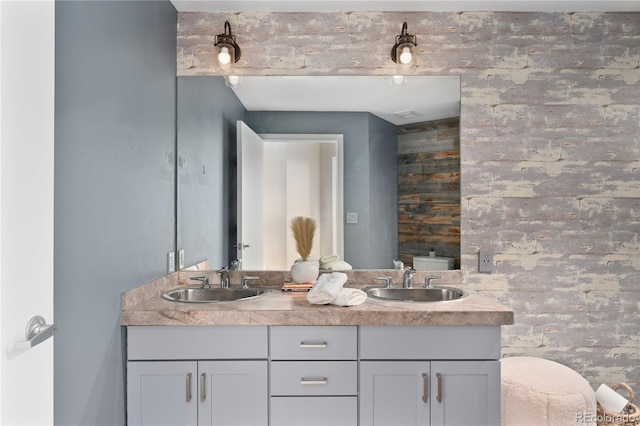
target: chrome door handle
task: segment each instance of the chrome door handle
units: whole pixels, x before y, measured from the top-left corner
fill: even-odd
[[[27,324],[25,331],[25,341],[18,342],[14,345],[16,349],[29,349],[41,343],[50,337],[53,336],[57,328],[55,324],[51,324],[47,325],[45,319],[41,316],[37,315],[32,317]]]
[[[422,401],[425,403],[429,402],[428,401],[428,376],[426,373],[422,373],[423,383],[423,392]]]
[[[192,373],[188,373],[186,376],[186,402],[188,403],[190,402],[192,398],[191,391],[191,381]]]
[[[200,402],[203,403],[204,403],[206,399],[205,388],[205,382],[206,374],[204,373],[202,373],[200,377]]]
[[[442,383],[443,379],[441,374],[440,373],[436,373],[437,381],[437,393],[438,391],[436,398],[439,403],[443,402],[442,401],[443,396],[442,393]]]

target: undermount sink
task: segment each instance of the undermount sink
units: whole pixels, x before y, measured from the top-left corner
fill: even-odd
[[[370,288],[365,291],[372,298],[390,301],[430,302],[454,301],[466,298],[469,295],[462,289],[450,287],[439,287],[425,288]]]
[[[245,288],[220,288],[186,287],[173,289],[163,293],[163,298],[171,301],[191,303],[205,303],[229,301],[244,300],[268,294],[272,291],[269,289]]]

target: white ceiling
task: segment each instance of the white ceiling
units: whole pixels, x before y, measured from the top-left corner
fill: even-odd
[[[478,0],[355,0],[342,1],[338,0],[288,0],[284,1],[262,0],[171,0],[177,10],[181,12],[245,12],[260,11],[283,12],[338,12],[361,11],[434,11],[440,12],[453,11],[504,11],[527,12],[599,12],[603,11],[618,12],[640,11],[640,0],[557,0],[553,1],[545,0],[494,0],[490,1]]]
[[[248,111],[335,111],[370,112],[396,125],[460,116],[460,78],[456,76],[409,76],[405,86],[390,86],[390,76],[244,76],[241,84],[233,90]]]

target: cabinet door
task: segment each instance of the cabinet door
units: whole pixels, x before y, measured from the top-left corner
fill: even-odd
[[[197,425],[197,420],[197,363],[193,361],[178,362],[174,361],[164,362],[150,361],[146,362],[127,362],[127,391],[128,425]]]
[[[360,419],[361,425],[387,425],[394,426],[429,425],[430,419],[430,404],[433,396],[428,393],[429,389],[428,385],[431,378],[429,362],[421,361],[361,361],[360,366]]]
[[[500,424],[500,365],[498,361],[432,361],[431,366],[431,415],[432,425],[461,426],[490,426]]]
[[[267,407],[268,403],[267,361],[198,361],[198,375],[197,379],[199,391],[198,404],[198,424],[203,425],[267,425],[268,417]]]

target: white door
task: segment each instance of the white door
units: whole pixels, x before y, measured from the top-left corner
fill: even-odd
[[[0,310],[0,425],[53,425],[53,339],[49,339],[29,349],[16,349],[16,342],[25,341],[25,325],[34,315],[40,315],[49,323],[53,323],[53,198],[54,130],[54,74],[55,6],[53,0],[28,2],[14,1],[0,1],[0,81]]]
[[[263,269],[263,213],[264,209],[263,180],[263,139],[258,135],[242,121],[237,121],[237,128],[237,249],[237,258],[242,261],[242,268],[248,270]]]

